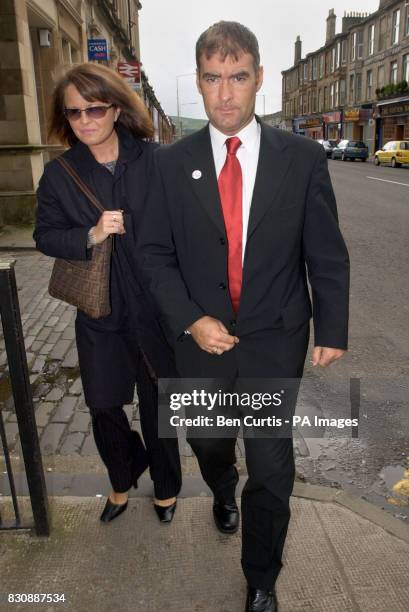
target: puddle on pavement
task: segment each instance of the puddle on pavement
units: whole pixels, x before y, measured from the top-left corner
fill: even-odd
[[[383,481],[388,489],[392,493],[386,497],[387,502],[397,507],[409,506],[409,457],[407,457],[407,466],[397,465],[390,465],[383,468],[379,476]]]

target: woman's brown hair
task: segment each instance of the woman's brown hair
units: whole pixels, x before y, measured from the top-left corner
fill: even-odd
[[[92,63],[83,63],[72,68],[59,80],[53,93],[50,125],[49,130],[49,137],[58,139],[61,143],[73,146],[78,140],[64,115],[64,91],[70,84],[74,85],[82,97],[90,102],[99,101],[113,105],[121,109],[117,122],[126,128],[135,136],[139,138],[152,138],[154,131],[153,125],[148,111],[138,94],[132,90],[125,80],[113,70],[105,66]]]

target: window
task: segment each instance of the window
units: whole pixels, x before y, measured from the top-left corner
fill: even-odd
[[[337,44],[336,53],[336,68],[338,68],[340,67],[341,59],[341,44],[340,40]]]
[[[339,91],[339,103],[341,106],[345,105],[346,101],[346,83],[345,79],[341,79],[343,80],[340,80]]]
[[[308,77],[308,64],[306,63],[304,63],[303,72],[303,80],[306,81],[307,81]]]
[[[330,108],[332,109],[334,106],[334,84],[332,83],[330,87]]]
[[[337,81],[335,82],[334,91],[334,106],[337,107],[339,106],[339,82]]]
[[[302,115],[303,111],[303,95],[300,95],[299,100],[299,114]]]
[[[300,65],[299,68],[299,83],[302,84],[303,80],[303,65]]]
[[[312,93],[312,113],[316,113],[317,111],[317,92],[315,89]]]
[[[320,79],[323,78],[324,74],[324,70],[325,58],[324,54],[321,54],[319,62],[319,77]]]
[[[407,83],[409,83],[409,54],[407,54],[403,56],[403,72],[402,77],[403,75],[403,80],[406,80]]]
[[[342,63],[345,63],[347,59],[347,40],[343,40],[342,42],[341,49],[341,59]]]
[[[369,26],[368,35],[368,55],[370,56],[374,54],[374,50],[375,32],[375,25],[373,24]]]
[[[355,61],[356,57],[356,52],[357,38],[357,34],[355,31],[352,35],[351,55],[351,61]]]
[[[319,89],[318,96],[318,110],[319,112],[323,111],[323,89]]]
[[[71,47],[70,42],[63,38],[61,40],[62,47],[62,51],[63,63],[66,64],[71,64],[72,62],[71,51]]]
[[[368,70],[367,73],[367,86],[366,97],[367,101],[372,99],[373,91],[373,74],[372,70]]]
[[[362,59],[363,57],[363,50],[364,46],[363,41],[363,37],[364,33],[363,30],[359,30],[357,33],[357,57],[358,59]]]
[[[349,101],[350,103],[354,103],[355,99],[355,75],[353,74],[350,75],[349,90]]]
[[[399,42],[399,38],[400,16],[400,9],[398,9],[393,12],[392,25],[392,43],[393,45],[398,43]]]
[[[378,67],[378,72],[377,85],[379,89],[385,85],[385,72],[384,67],[383,65]]]
[[[386,42],[387,22],[387,17],[385,16],[383,17],[382,17],[380,21],[379,38],[379,50],[381,51],[385,49],[386,47]]]
[[[312,59],[310,59],[308,63],[308,80],[311,81],[312,77],[312,71],[313,73],[312,66]]]
[[[331,51],[331,73],[333,73],[335,69],[336,57],[336,49],[334,46]]]
[[[313,77],[312,75],[313,80],[317,80],[318,60],[317,56],[316,58],[315,56],[313,59],[312,70],[313,68]]]
[[[355,101],[358,102],[361,100],[362,90],[362,78],[361,74],[356,74],[355,77]]]
[[[398,66],[397,61],[395,61],[391,63],[390,68],[390,83],[393,84],[397,84],[398,68]]]
[[[328,87],[325,87],[324,90],[324,110],[327,110],[328,108]]]
[[[406,11],[405,26],[405,36],[409,36],[409,3],[406,7]]]

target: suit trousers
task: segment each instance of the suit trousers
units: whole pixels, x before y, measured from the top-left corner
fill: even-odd
[[[139,351],[137,358],[137,372],[136,377],[141,427],[148,456],[150,474],[154,484],[155,498],[160,499],[166,499],[177,495],[181,487],[181,469],[177,439],[166,439],[158,438],[158,419],[157,384],[151,377]],[[137,439],[135,433],[131,429],[127,416],[122,406],[116,406],[100,408],[94,406],[90,406],[92,425],[95,440],[100,456],[107,468],[110,481],[114,491],[119,492],[127,492],[134,483],[137,457]]]
[[[243,489],[241,502],[242,520],[242,568],[248,583],[251,587],[268,590],[273,586],[282,566],[282,555],[290,518],[290,506],[289,501],[293,488],[295,473],[294,451],[291,433],[286,432],[287,437],[273,437],[262,432],[255,436],[244,429],[245,454],[248,479]],[[202,475],[217,500],[224,504],[234,500],[238,476],[236,466],[235,445],[238,431],[237,427],[236,435],[229,433],[229,437],[202,438],[189,436],[188,441],[197,457]],[[294,411],[309,338],[309,324],[303,324],[289,334],[276,331],[272,337],[276,350],[274,356],[256,370],[266,379],[269,371],[274,386],[277,379],[290,379],[291,398],[286,408],[289,417]],[[257,381],[255,366],[257,354],[261,354],[260,344],[255,337],[252,346],[248,347],[254,354],[251,364],[252,370],[246,383],[245,378],[237,380],[237,388],[243,391],[249,386],[254,391],[263,387],[263,383]],[[226,390],[232,390],[230,384]]]

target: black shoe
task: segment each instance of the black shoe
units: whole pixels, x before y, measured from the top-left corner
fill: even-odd
[[[239,524],[239,511],[235,500],[232,500],[229,504],[218,502],[215,498],[213,506],[213,514],[216,526],[221,533],[228,534],[233,534],[237,532]]]
[[[175,502],[168,506],[161,506],[154,503],[154,508],[159,519],[163,523],[170,523],[173,519],[176,510],[177,502]]]
[[[245,612],[278,612],[278,605],[275,590],[274,588],[270,591],[263,590],[250,587],[248,587],[248,591]]]
[[[109,497],[108,498],[105,507],[100,517],[100,520],[105,523],[106,523],[111,521],[121,514],[126,510],[128,505],[128,501],[123,504],[115,504],[111,501]]]

